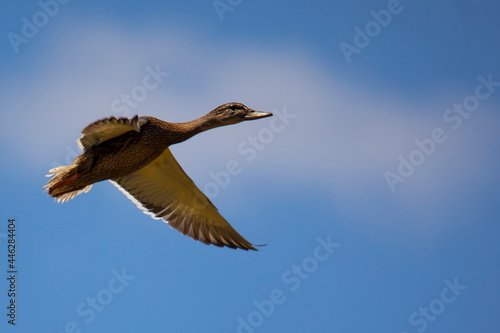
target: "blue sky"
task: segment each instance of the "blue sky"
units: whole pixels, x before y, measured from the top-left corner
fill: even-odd
[[[0,247],[1,332],[366,332],[493,332],[497,326],[500,269],[499,252],[499,150],[500,62],[498,5],[493,2],[441,1],[244,1],[124,2],[75,1],[40,1],[4,1],[1,16],[0,88],[2,173]],[[65,204],[56,204],[42,190],[48,168],[69,164],[79,152],[76,142],[82,128],[94,120],[109,116],[151,115],[172,122],[189,121],[228,101],[240,101],[255,109],[273,111],[276,117],[215,129],[171,148],[178,161],[233,226],[252,243],[269,245],[256,252],[235,251],[197,243],[143,214],[109,182],[97,183],[90,191]],[[7,219],[16,219],[16,326],[8,325]],[[236,161],[242,171],[223,180],[229,161]],[[158,73],[154,88],[145,90],[143,81],[152,71]],[[133,96],[128,105],[123,95]]]

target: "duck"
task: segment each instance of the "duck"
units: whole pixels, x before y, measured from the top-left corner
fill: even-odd
[[[149,116],[126,118],[107,117],[89,124],[81,132],[82,136],[77,140],[82,152],[69,166],[62,166],[50,169],[47,177],[52,177],[43,188],[57,203],[64,203],[82,193],[87,193],[94,183],[108,180],[112,183],[145,213],[156,219],[160,219],[184,235],[209,245],[246,250],[257,250],[255,246],[238,233],[220,213],[215,206],[186,173],[176,160],[169,149],[171,145],[183,142],[200,133],[214,128],[273,116],[271,112],[256,111],[239,102],[231,102],[220,105],[202,117],[184,123],[171,123]]]

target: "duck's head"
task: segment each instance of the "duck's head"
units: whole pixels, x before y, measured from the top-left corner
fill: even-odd
[[[243,121],[252,120],[268,117],[274,115],[270,112],[257,111],[250,108],[241,103],[236,102],[232,102],[221,105],[213,110],[207,115],[213,123],[214,125],[217,124],[216,126],[222,126],[226,125],[235,124]]]

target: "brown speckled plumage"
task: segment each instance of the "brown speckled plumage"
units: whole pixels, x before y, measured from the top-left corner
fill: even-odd
[[[220,106],[201,118],[186,123],[168,123],[153,117],[135,117],[131,119],[123,118],[117,119],[113,117],[102,119],[89,125],[82,130],[82,136],[78,141],[84,152],[76,158],[71,165],[52,169],[49,175],[54,177],[45,184],[46,191],[59,202],[64,202],[73,198],[78,194],[89,191],[93,183],[108,179],[114,184],[141,209],[155,218],[161,218],[174,228],[196,240],[209,244],[234,248],[256,249],[232,228],[206,196],[202,193],[180,167],[168,148],[172,144],[182,142],[199,133],[213,128],[270,116],[273,114],[253,110],[240,103],[228,103]]]

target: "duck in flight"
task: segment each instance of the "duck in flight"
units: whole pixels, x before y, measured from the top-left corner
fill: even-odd
[[[253,110],[240,103],[233,102],[221,105],[204,116],[189,122],[179,123],[170,123],[150,116],[136,117],[131,119],[110,117],[94,122],[83,129],[81,138],[77,141],[83,152],[68,166],[57,167],[50,170],[47,177],[52,177],[45,186],[45,191],[58,202],[66,202],[81,193],[88,192],[94,183],[108,179],[142,210],[156,219],[162,219],[183,234],[207,244],[213,244],[220,247],[225,247],[256,250],[254,246],[239,234],[224,218],[213,204],[199,189],[184,171],[169,150],[169,146],[184,141],[201,132],[218,127],[272,116],[272,113]]]

